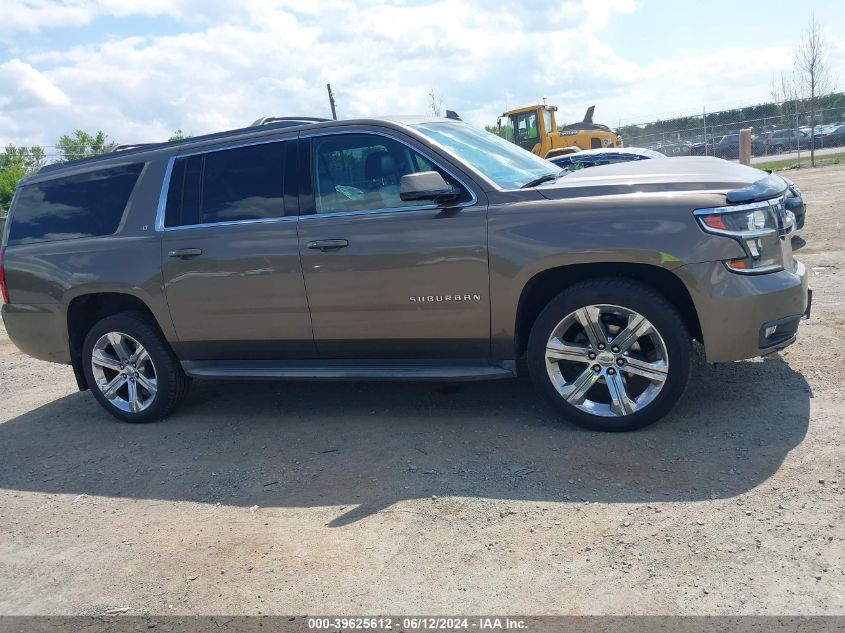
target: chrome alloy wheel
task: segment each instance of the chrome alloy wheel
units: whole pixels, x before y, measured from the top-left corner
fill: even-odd
[[[115,407],[128,413],[138,413],[148,408],[154,401],[157,391],[157,376],[155,367],[146,349],[134,338],[119,332],[109,332],[98,339],[93,348],[91,361],[93,374],[98,387],[105,398]]]
[[[559,394],[570,404],[589,414],[606,417],[619,417],[629,415],[647,406],[658,396],[668,376],[669,364],[665,343],[656,328],[645,317],[634,311],[620,306],[600,304],[583,307],[569,314],[555,326],[546,345],[545,358],[548,375]]]

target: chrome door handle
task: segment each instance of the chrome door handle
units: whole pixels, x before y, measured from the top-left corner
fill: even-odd
[[[172,258],[180,258],[185,259],[202,255],[202,249],[198,248],[183,248],[169,251],[168,256]]]
[[[349,244],[348,240],[344,239],[326,239],[322,240],[316,240],[307,243],[307,248],[312,249],[317,249],[323,252],[344,248],[348,246]]]

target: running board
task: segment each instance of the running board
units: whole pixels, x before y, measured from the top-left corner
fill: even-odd
[[[392,361],[388,360],[366,361],[202,361],[182,361],[181,365],[187,375],[197,378],[260,380],[390,381],[395,380],[428,381],[468,381],[513,378],[516,374],[515,362],[503,361],[495,365],[481,361],[475,362],[439,360],[429,361]]]

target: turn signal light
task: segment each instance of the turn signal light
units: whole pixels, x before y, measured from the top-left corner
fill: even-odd
[[[702,215],[701,218],[702,223],[708,227],[714,229],[718,229],[727,230],[728,227],[722,215],[715,215]]]

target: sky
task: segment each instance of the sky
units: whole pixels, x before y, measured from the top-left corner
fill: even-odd
[[[595,120],[613,126],[770,101],[773,77],[791,71],[795,46],[812,13],[825,30],[830,67],[838,88],[845,91],[845,14],[841,0],[811,0],[800,3],[777,0],[508,0],[409,0],[0,0],[0,143],[54,145],[60,135],[74,130],[103,131],[120,143],[164,140],[177,129],[193,135],[244,126],[262,116],[331,116],[325,85],[331,82],[340,118],[429,112],[429,92],[473,125],[492,124],[504,110],[539,102],[542,97],[559,107],[558,124],[580,120],[588,106],[596,104]]]

